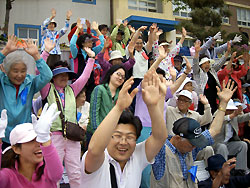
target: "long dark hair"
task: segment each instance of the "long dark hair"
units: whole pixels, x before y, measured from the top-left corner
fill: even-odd
[[[13,169],[15,168],[15,164],[16,160],[17,160],[19,164],[19,155],[15,153],[13,149],[11,148],[8,150],[2,155],[1,168],[6,168]],[[36,181],[39,181],[40,180],[42,175],[43,175],[45,166],[45,162],[43,159],[43,165],[39,167],[37,172],[36,175]],[[19,144],[19,143],[13,146],[14,147],[21,148],[22,144]]]
[[[111,82],[110,81],[110,79],[111,75],[119,69],[123,69],[125,72],[125,79],[123,83],[126,81],[127,77],[127,71],[122,64],[116,64],[118,65],[113,65],[107,72],[101,83],[104,84]],[[121,88],[123,84],[119,87],[120,88]]]

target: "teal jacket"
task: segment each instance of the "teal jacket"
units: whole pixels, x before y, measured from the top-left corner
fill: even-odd
[[[115,105],[118,98],[118,96],[120,89],[117,89],[116,92],[115,96],[112,98],[111,92],[107,83],[105,84],[99,85],[95,87],[91,95],[90,108],[90,121],[87,127],[87,131],[93,134],[94,130],[95,131],[102,121]]]
[[[10,81],[7,75],[0,71],[0,111],[6,108],[8,117],[8,122],[7,127],[5,133],[5,138],[3,138],[3,141],[9,143],[9,135],[11,131],[16,125],[28,122],[31,122],[32,104],[33,97],[35,93],[39,92],[52,78],[52,73],[45,61],[42,58],[38,60],[37,59],[36,64],[37,68],[40,73],[39,75],[31,75],[27,74],[24,82],[20,85],[19,92],[16,99],[16,89],[14,85]],[[0,65],[3,61],[5,57],[0,51]]]

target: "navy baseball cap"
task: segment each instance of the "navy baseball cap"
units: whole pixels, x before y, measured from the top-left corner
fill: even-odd
[[[209,143],[208,141],[202,133],[202,130],[200,124],[195,120],[191,118],[186,117],[179,119],[173,123],[173,133],[182,137],[188,139],[191,144],[199,148],[202,148],[208,145],[209,145]]]
[[[226,162],[225,158],[220,154],[215,154],[217,155],[214,155],[210,157],[207,159],[208,165],[208,167],[204,168],[208,171],[213,170],[218,170],[222,169],[223,164]]]

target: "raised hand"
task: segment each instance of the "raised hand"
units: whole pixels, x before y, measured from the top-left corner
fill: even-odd
[[[168,53],[166,52],[165,51],[164,47],[163,46],[159,46],[158,50],[159,52],[159,58],[164,59],[166,58]]]
[[[133,58],[134,54],[133,56],[134,52],[135,44],[133,41],[130,41],[128,47],[128,51],[131,58]]]
[[[185,38],[187,34],[186,30],[183,26],[182,28],[182,37]]]
[[[124,27],[127,27],[128,23],[127,19],[126,21],[125,19],[123,23]]]
[[[149,31],[150,29],[150,33],[154,33],[152,32],[157,28],[157,24],[155,23],[154,23],[150,26]]]
[[[5,130],[7,126],[8,122],[7,114],[7,110],[5,109],[3,109],[1,113],[0,126],[0,138],[4,138],[5,136]]]
[[[55,18],[56,14],[56,11],[53,7],[51,10],[51,19]]]
[[[237,34],[236,34],[232,42],[234,43],[241,42],[242,38],[242,36],[241,35],[237,36]]]
[[[191,63],[189,61],[186,56],[182,56],[186,62],[186,73],[190,73],[192,69]]]
[[[138,90],[136,87],[129,95],[128,91],[131,87],[134,82],[133,79],[133,77],[130,77],[123,85],[122,89],[120,90],[117,102],[117,104],[116,104],[120,110],[123,110],[129,107],[132,102],[132,101],[134,97],[138,91]]]
[[[120,19],[116,19],[116,24],[118,27],[122,24],[122,20]]]
[[[155,71],[155,69],[151,69],[144,75],[144,79],[142,81],[142,85],[141,83],[142,89],[142,94],[143,100],[147,106],[157,105],[157,104],[159,100],[160,95],[159,88],[159,80],[158,76]]]
[[[81,23],[81,19],[79,17],[77,20],[77,27],[79,31],[83,28],[83,24]]]
[[[92,24],[92,29],[96,31],[97,29],[98,31],[98,23],[95,21],[93,21]]]
[[[43,108],[42,112],[38,121],[36,119],[34,113],[32,116],[32,123],[35,131],[37,135],[36,141],[40,143],[44,143],[50,140],[50,129],[54,120],[58,117],[61,112],[59,111],[57,111],[57,106],[54,102],[48,109],[48,104],[47,102]]]
[[[200,40],[196,40],[195,43],[195,47],[194,45],[195,49],[195,53],[198,53],[198,55],[201,50],[201,41]]]
[[[111,39],[108,37],[107,37],[104,43],[104,47],[105,49],[109,48]]]
[[[234,167],[235,169],[236,163],[236,159],[235,157],[230,159],[224,163],[221,170],[223,177],[227,177],[230,176],[230,172]]]
[[[229,40],[227,43],[227,52],[230,53],[231,51],[231,44]]]
[[[33,39],[27,39],[29,40],[25,41],[25,45],[28,46],[23,49],[36,60],[39,60],[40,58],[40,56],[37,45],[37,42],[32,40]]]
[[[4,53],[2,54],[6,56],[10,53],[18,49],[19,47],[17,44],[18,41],[16,36],[14,35],[9,35],[8,37],[8,41],[6,45],[2,51],[0,52]]]
[[[200,100],[203,105],[209,104],[209,102],[205,95],[201,94],[199,96]]]
[[[55,42],[52,40],[49,39],[51,38],[46,38],[44,41],[45,47],[45,51],[49,53],[55,46]]]
[[[174,67],[170,67],[169,70],[169,72],[171,76],[171,80],[176,80],[177,73],[176,75],[176,69]]]
[[[95,56],[95,52],[91,50],[92,49],[88,47],[84,47],[84,49],[89,57],[94,58]]]
[[[86,23],[87,28],[91,28],[91,24],[89,20],[86,19],[85,23]]]
[[[218,40],[219,39],[220,41],[221,37],[221,32],[220,31],[217,33],[216,34],[213,38],[214,40]]]
[[[168,80],[168,82],[164,77],[160,76],[159,77],[159,87],[160,95],[164,97],[166,96],[167,88],[171,85],[173,84],[172,80]]]
[[[234,89],[234,82],[231,80],[228,81],[227,85],[225,84],[225,80],[223,80],[223,87],[222,92],[218,86],[216,86],[217,90],[217,94],[221,102],[223,102],[228,103],[228,102],[231,98],[234,92],[236,91],[237,87],[237,85]]]
[[[70,20],[70,19],[72,15],[72,11],[70,10],[68,10],[66,14],[66,19],[69,20]]]
[[[141,33],[142,32],[147,29],[147,26],[142,26],[138,29]]]
[[[136,32],[135,28],[130,25],[128,25],[128,27],[131,32],[131,33],[135,33]]]
[[[157,36],[160,36],[163,32],[162,28],[161,30],[160,28],[156,33]]]

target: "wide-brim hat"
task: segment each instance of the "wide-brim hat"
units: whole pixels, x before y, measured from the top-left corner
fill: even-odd
[[[199,65],[201,65],[207,62],[208,60],[210,64],[211,61],[212,60],[206,57],[204,57],[204,59],[203,57],[199,63]]]
[[[178,89],[177,89],[176,93],[180,92],[184,87],[187,83],[191,82],[194,88],[195,82],[194,80],[191,80],[191,78],[187,77],[182,83]]]
[[[123,59],[123,57],[120,51],[119,50],[115,50],[111,52],[109,61],[113,60],[114,59]]]
[[[77,74],[74,72],[70,70],[66,67],[59,67],[57,68],[56,68],[52,70],[53,76],[53,77],[59,74],[64,73],[68,73],[70,81],[71,80],[77,78]]]
[[[50,23],[54,23],[56,28],[57,26],[57,24],[53,18],[50,22]]]

